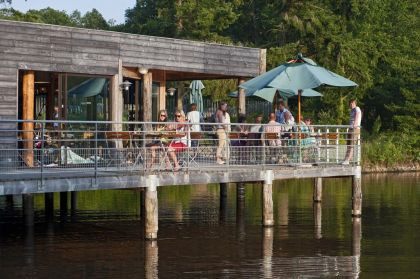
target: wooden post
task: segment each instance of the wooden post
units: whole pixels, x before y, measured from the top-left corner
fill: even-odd
[[[143,80],[142,84],[142,88],[143,106],[143,120],[144,122],[148,122],[152,121],[152,74],[153,73],[149,72],[141,76]]]
[[[245,89],[238,87],[238,99],[237,104],[238,116],[241,114],[246,114],[246,104]],[[245,80],[241,78],[242,79],[238,79],[238,86],[243,83],[245,82]]]
[[[262,208],[263,226],[274,226],[273,209],[272,188],[273,173],[272,170],[267,170],[265,176],[265,178],[262,190],[262,201],[263,203]]]
[[[266,49],[260,49],[260,59],[259,74],[262,74],[266,72]]]
[[[361,173],[354,175],[352,179],[352,216],[355,217],[360,217],[362,214],[362,190],[361,177]],[[360,169],[360,167],[357,168]]]
[[[181,110],[183,109],[183,102],[184,92],[184,86],[183,82],[179,82],[178,84],[178,88],[176,94],[176,109]]]
[[[140,117],[139,112],[139,104],[140,86],[140,82],[139,80],[135,80],[134,83],[134,90],[135,108],[135,121],[139,121]]]
[[[322,179],[321,177],[318,177],[314,178],[314,184],[313,197],[313,201],[316,202],[321,202],[322,200]]]
[[[54,193],[45,193],[44,195],[45,213],[45,217],[48,221],[49,220],[53,219],[54,211]]]
[[[22,120],[26,120],[33,121],[34,119],[34,71],[27,71],[23,74],[22,97]],[[34,153],[33,149],[34,127],[34,122],[23,122],[22,125],[22,136],[24,152],[23,153],[23,159],[27,167],[34,167]]]
[[[314,223],[314,234],[316,239],[321,239],[322,237],[322,204],[318,202],[314,202],[316,203],[313,203],[313,207]]]
[[[145,279],[153,279],[158,278],[158,244],[156,240],[151,240],[153,241],[146,241],[145,244],[145,262],[144,267],[145,275]]]
[[[158,201],[157,194],[156,177],[153,175],[149,176],[145,194],[145,238],[150,240],[157,239],[158,225]]]
[[[166,109],[166,70],[163,70],[162,73],[162,77],[159,83],[159,106],[158,110],[161,110]]]
[[[34,224],[34,198],[33,194],[23,194],[22,196],[23,210],[24,216],[24,220],[25,226],[30,227],[32,227]]]
[[[56,74],[50,74],[49,77],[51,84],[47,93],[46,110],[46,118],[47,120],[51,120],[54,118],[55,94],[56,85],[55,80]]]
[[[121,123],[123,119],[123,102],[122,89],[120,85],[122,82],[122,61],[123,60],[119,59],[119,70],[117,74],[113,76],[111,82],[112,86],[110,102],[111,110],[111,121],[116,122],[116,124],[112,124],[112,130],[115,131],[121,131],[122,129],[122,125]]]
[[[68,205],[67,198],[67,192],[60,192],[60,218],[62,222],[66,222],[67,214]]]
[[[266,227],[264,228],[263,237],[263,267],[263,278],[273,278],[272,273],[272,265],[273,247],[274,229],[271,227]]]
[[[221,222],[225,222],[227,218],[227,192],[228,184],[226,183],[220,183],[220,201],[219,214],[219,218]]]
[[[71,200],[71,217],[72,221],[75,221],[77,208],[77,193],[76,191],[72,191],[70,192]]]
[[[13,195],[6,195],[6,203],[7,207],[12,208],[13,208],[14,202],[14,200]]]

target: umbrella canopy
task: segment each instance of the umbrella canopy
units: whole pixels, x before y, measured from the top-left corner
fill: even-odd
[[[358,85],[354,82],[317,65],[313,60],[305,58],[299,53],[297,59],[292,60],[246,82],[238,86],[250,92],[255,92],[264,88],[274,88],[283,91],[290,90],[297,93],[298,97],[298,120],[300,117],[300,97],[305,89],[312,89],[324,85],[336,87],[353,87]]]
[[[273,103],[276,93],[278,90],[280,96],[284,98],[289,98],[293,96],[297,96],[299,92],[288,89],[282,90],[281,90],[274,88],[263,88],[261,89],[250,93],[246,90],[245,96],[248,97],[253,97],[253,96],[261,98],[271,103]],[[306,97],[320,97],[324,96],[320,93],[312,89],[305,89],[304,91],[303,89],[301,96]],[[235,91],[228,94],[229,97],[234,97],[236,98],[239,92]]]
[[[202,112],[203,112],[203,101],[202,94],[201,90],[205,88],[203,82],[202,84],[201,80],[195,80],[193,81],[192,81],[189,87],[190,89],[190,104],[195,103],[197,104],[197,111]]]
[[[106,78],[91,78],[75,86],[68,91],[69,96],[70,95],[75,95],[79,97],[92,97],[98,95],[102,93],[107,80]]]

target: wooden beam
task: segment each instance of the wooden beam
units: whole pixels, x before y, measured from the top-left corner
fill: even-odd
[[[162,71],[163,73],[162,78],[159,82],[159,96],[158,101],[159,99],[159,105],[158,110],[161,110],[166,109],[166,71]]]
[[[123,67],[122,69],[122,73],[123,77],[125,77],[133,79],[141,79],[141,75],[138,70],[138,68],[128,67]]]
[[[34,78],[35,76],[34,71],[28,71],[23,74],[22,99],[23,99],[22,108],[22,120],[26,120],[33,121],[34,119]],[[24,122],[22,125],[22,136],[24,152],[23,151],[23,156],[25,164],[29,167],[33,167],[34,165],[33,137],[34,137],[34,122]]]
[[[245,89],[238,87],[238,99],[237,103],[238,115],[242,114],[246,114],[246,104]],[[238,79],[238,86],[246,81],[242,78],[240,79]]]
[[[143,95],[143,121],[148,122],[152,121],[152,79],[153,77],[151,72],[150,72],[143,75],[142,91]]]
[[[140,86],[140,82],[141,81],[137,80],[134,83],[135,92],[134,90],[135,103],[135,121],[139,121],[140,117],[139,112],[139,104]]]
[[[266,72],[266,49],[260,49],[260,54],[259,69],[259,73],[260,75]]]

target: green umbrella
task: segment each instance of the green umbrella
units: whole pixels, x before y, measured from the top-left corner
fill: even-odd
[[[298,97],[298,120],[300,117],[300,97],[303,92],[302,90],[316,88],[323,85],[337,87],[353,87],[358,85],[354,82],[317,65],[313,60],[304,57],[299,53],[297,58],[281,65],[263,74],[241,84],[238,86],[250,92],[255,92],[264,88],[273,88],[281,91],[290,90],[297,93]]]
[[[253,97],[253,96],[261,98],[271,103],[275,102],[274,101],[274,98],[277,92],[279,92],[279,95],[284,98],[289,98],[293,96],[297,96],[299,92],[288,89],[264,88],[261,89],[250,93],[246,90],[245,91],[245,96],[248,97]],[[301,96],[306,97],[319,97],[323,96],[322,94],[312,89],[305,89],[304,91],[303,89]],[[238,96],[238,92],[236,90],[235,92],[229,93],[228,96],[237,98],[236,97]]]
[[[193,103],[197,104],[197,111],[201,112],[202,114],[203,110],[203,100],[201,91],[205,88],[203,83],[199,80],[196,80],[192,81],[189,87],[190,89],[190,104]]]

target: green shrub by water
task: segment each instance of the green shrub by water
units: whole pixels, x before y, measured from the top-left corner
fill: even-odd
[[[369,137],[363,142],[362,149],[362,155],[363,165],[375,165],[392,166],[400,164],[419,163],[420,161],[420,154],[419,137],[418,132],[409,133],[399,132],[388,132]]]

